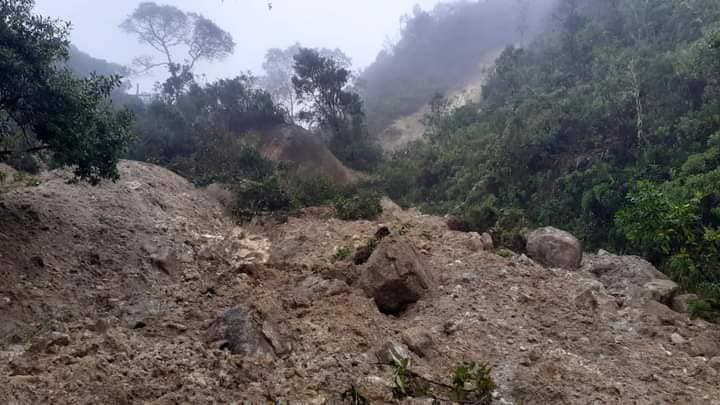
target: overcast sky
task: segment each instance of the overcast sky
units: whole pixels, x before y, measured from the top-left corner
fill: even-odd
[[[340,48],[353,59],[353,68],[357,70],[370,64],[386,42],[397,38],[400,17],[412,11],[416,3],[424,9],[430,9],[441,0],[272,0],[272,10],[268,10],[268,0],[166,0],[156,2],[160,4],[172,4],[184,10],[201,13],[232,34],[237,45],[234,55],[226,60],[209,65],[200,65],[197,73],[205,73],[211,78],[234,76],[246,70],[260,71],[265,51],[269,48],[278,47],[283,48],[298,42],[305,46],[317,47]],[[37,10],[40,14],[64,19],[73,23],[72,41],[78,48],[96,57],[127,65],[139,54],[151,54],[150,50],[138,44],[136,39],[122,32],[118,27],[123,20],[142,1],[138,0],[36,0]]]

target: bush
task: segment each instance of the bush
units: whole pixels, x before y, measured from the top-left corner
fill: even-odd
[[[359,190],[355,192],[347,192],[335,198],[334,205],[337,218],[344,220],[359,220],[361,219],[372,220],[378,217],[382,212],[381,199],[379,194],[373,191],[367,190]]]
[[[231,211],[234,217],[242,220],[250,218],[259,214],[267,213],[275,211],[288,211],[292,206],[291,200],[286,191],[282,189],[281,185],[276,176],[271,176],[264,180],[260,181],[244,181],[234,186],[235,192],[237,197],[234,206]]]

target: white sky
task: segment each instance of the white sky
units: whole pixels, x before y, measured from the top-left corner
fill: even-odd
[[[412,11],[416,3],[424,9],[430,9],[441,0],[271,0],[273,7],[272,11],[268,10],[267,0],[158,0],[157,4],[172,4],[183,10],[201,13],[232,34],[237,45],[234,55],[223,61],[199,66],[196,73],[206,73],[210,79],[233,76],[248,70],[259,72],[266,49],[277,47],[284,48],[298,42],[305,46],[314,47],[340,48],[353,59],[354,70],[363,68],[372,62],[387,40],[395,40],[398,33],[400,17]],[[60,18],[73,23],[72,39],[75,45],[92,56],[123,64],[130,64],[134,57],[141,54],[151,54],[151,50],[139,44],[136,39],[122,32],[118,27],[127,15],[131,13],[142,0],[36,0],[36,11],[43,15]],[[144,84],[154,79],[143,79]]]

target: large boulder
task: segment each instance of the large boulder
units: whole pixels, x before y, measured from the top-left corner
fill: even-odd
[[[396,237],[386,237],[376,248],[365,265],[361,266],[358,284],[369,297],[373,298],[380,311],[386,314],[398,314],[405,310],[408,306],[430,293],[433,283],[432,277],[426,263],[413,245],[404,239]]]
[[[278,328],[271,322],[263,319],[259,313],[247,305],[241,305],[226,311],[210,325],[207,334],[207,342],[221,349],[225,349],[235,354],[254,356],[268,356],[272,357],[286,353],[288,349],[282,338],[278,332]]]
[[[605,287],[611,294],[623,298],[627,301],[642,303],[650,301],[656,301],[671,306],[673,298],[679,290],[679,286],[658,270],[649,262],[637,256],[619,256],[607,254],[601,255],[586,255],[581,269],[594,275]]]
[[[534,231],[529,234],[527,238],[527,252],[530,257],[540,263],[546,266],[574,270],[580,267],[582,260],[582,246],[579,240],[570,233],[551,227],[545,227]]]

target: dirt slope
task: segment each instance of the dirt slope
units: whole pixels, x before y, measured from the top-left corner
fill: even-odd
[[[719,327],[673,312],[657,302],[643,307],[624,307],[589,273],[546,269],[518,255],[507,257],[473,248],[470,234],[449,231],[442,219],[402,210],[388,202],[381,221],[345,222],[330,218],[328,209],[310,209],[280,225],[251,224],[241,229],[222,217],[220,207],[173,174],[151,165],[123,161],[121,182],[95,187],[65,184],[66,175],[55,173],[42,176],[39,187],[18,186],[0,195],[0,403],[25,404],[149,404],[262,402],[280,400],[313,404],[338,404],[340,393],[354,384],[374,403],[391,402],[391,369],[380,365],[373,354],[390,340],[400,342],[409,329],[427,331],[432,341],[422,355],[413,355],[413,369],[436,380],[446,380],[455,364],[471,360],[490,361],[498,388],[495,403],[556,404],[719,404],[718,359],[693,351],[698,344],[705,344],[708,353],[718,348]],[[339,247],[357,247],[376,232],[380,222],[418,247],[438,285],[430,298],[419,301],[398,317],[382,315],[363,292],[338,280],[338,273],[354,270],[331,259]],[[278,328],[273,339],[287,348],[276,356],[236,356],[207,341],[208,330],[221,313],[244,303]],[[597,302],[589,308],[577,300],[590,289]],[[671,334],[679,334],[688,342],[672,343]]]
[[[418,111],[408,116],[404,117],[398,119],[382,132],[379,136],[380,141],[383,148],[386,152],[392,152],[397,150],[408,144],[422,139],[426,129],[423,123],[425,116],[431,112],[430,105],[425,105]],[[459,107],[470,102],[477,102],[481,99],[482,93],[482,87],[493,67],[496,59],[500,56],[502,50],[496,50],[488,53],[478,67],[478,74],[474,77],[470,79],[462,86],[449,92],[446,96],[453,107]]]
[[[280,125],[260,132],[261,151],[265,157],[273,160],[294,162],[299,165],[300,169],[311,175],[321,175],[330,177],[340,184],[346,185],[356,180],[359,174],[343,165],[323,143],[315,136],[303,128],[292,125]]]

